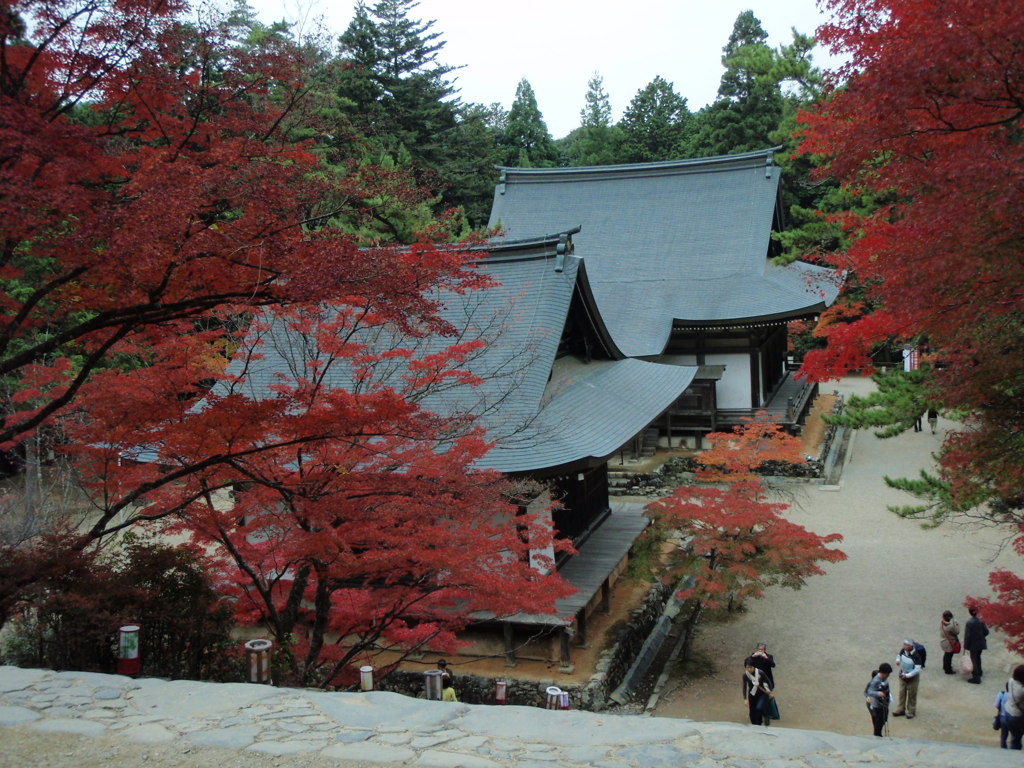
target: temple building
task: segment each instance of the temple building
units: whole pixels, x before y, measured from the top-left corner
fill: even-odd
[[[771,261],[776,249],[770,234],[784,225],[779,195],[780,169],[773,163],[773,148],[739,155],[626,165],[544,169],[502,168],[489,223],[512,239],[579,227],[575,248],[586,264],[595,299],[612,340],[629,358],[700,367],[695,380],[658,426],[663,440],[686,436],[699,444],[700,434],[734,424],[759,410],[768,410],[781,424],[798,425],[815,391],[795,380],[787,368],[787,322],[815,317],[833,302],[839,290],[834,271],[802,262],[780,265]]]

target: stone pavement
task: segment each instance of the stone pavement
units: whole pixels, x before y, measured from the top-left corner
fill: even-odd
[[[449,768],[538,768],[569,767],[626,768],[839,768],[877,764],[892,768],[998,768],[1021,765],[1023,754],[991,748],[904,739],[836,735],[832,733],[628,715],[428,702],[387,692],[337,693],[244,684],[222,684],[0,667],[0,765],[4,765],[3,744],[7,727],[28,728],[45,733],[117,738],[119,743],[140,746],[172,743],[182,749],[181,766],[193,764],[198,751],[219,746],[255,758],[257,754],[279,756],[281,766],[288,757],[335,761],[339,768],[353,765],[434,766]],[[50,764],[44,748],[37,765]],[[120,754],[111,762],[124,765]]]

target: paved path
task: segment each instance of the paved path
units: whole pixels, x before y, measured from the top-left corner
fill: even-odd
[[[681,686],[673,679],[655,708],[655,715],[741,723],[748,718],[739,693],[742,662],[760,640],[767,643],[777,662],[776,679],[782,716],[778,726],[870,735],[870,723],[861,694],[872,670],[884,661],[893,664],[903,639],[909,636],[928,647],[928,660],[920,685],[918,714],[913,720],[890,718],[893,736],[987,745],[999,743],[991,728],[994,697],[1021,658],[1007,651],[1003,635],[993,630],[985,653],[983,686],[969,685],[961,675],[942,675],[939,622],[943,610],[951,609],[962,626],[966,619],[965,597],[989,595],[988,574],[998,566],[1020,572],[1022,558],[1005,545],[1010,530],[978,524],[948,524],[925,530],[917,521],[901,519],[886,507],[911,504],[914,498],[886,486],[882,477],[915,477],[921,469],[930,468],[949,422],[940,419],[939,434],[907,432],[889,439],[877,439],[869,429],[854,432],[841,482],[835,487],[787,486],[788,518],[819,534],[840,533],[848,560],[826,567],[827,575],[811,577],[803,590],[772,588],[727,622],[703,624],[697,639],[697,651],[714,673]],[[866,394],[875,387],[869,378],[847,378],[833,386],[848,394]]]
[[[878,764],[891,768],[999,768],[1021,764],[1021,753],[956,744],[838,735],[831,733],[595,713],[428,702],[390,693],[331,693],[245,684],[214,684],[0,667],[0,766],[118,766],[216,766],[220,768],[399,765],[480,768],[590,768],[740,768],[838,768]]]

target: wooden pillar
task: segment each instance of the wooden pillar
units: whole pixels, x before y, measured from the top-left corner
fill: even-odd
[[[568,667],[571,663],[571,653],[570,640],[572,632],[571,628],[567,626],[561,629],[560,646],[561,666]]]
[[[610,584],[609,579],[606,578],[602,583],[601,588],[601,597],[602,599],[601,604],[602,612],[606,614],[611,614],[610,597]]]
[[[505,649],[506,666],[516,666],[515,652],[513,634],[513,626],[509,623],[504,621],[503,626]]]
[[[579,611],[576,618],[577,645],[585,646],[587,642],[587,627],[586,622],[585,607]]]

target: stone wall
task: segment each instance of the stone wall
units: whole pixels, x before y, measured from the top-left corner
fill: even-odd
[[[593,673],[584,685],[561,686],[556,680],[525,680],[516,678],[514,668],[503,678],[506,682],[506,704],[541,707],[546,703],[546,688],[556,686],[569,693],[570,708],[599,711],[608,705],[609,695],[620,684],[661,614],[672,592],[672,586],[657,584],[650,589],[642,602],[630,615],[628,622],[619,632],[609,647],[600,654]],[[496,678],[459,673],[453,683],[460,701],[473,704],[494,704]],[[396,670],[380,682],[379,689],[424,698],[424,673]]]

